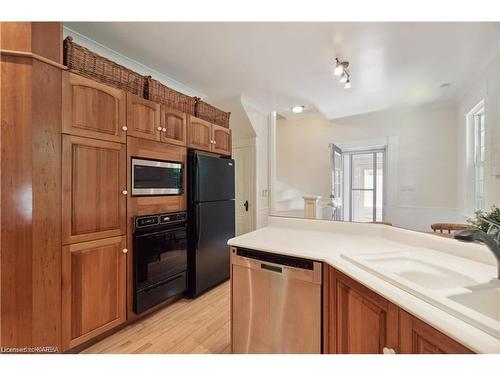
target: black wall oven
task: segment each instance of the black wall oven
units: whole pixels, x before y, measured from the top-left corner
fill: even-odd
[[[186,289],[187,249],[187,212],[178,212],[134,217],[134,313],[140,313],[160,303],[173,296],[183,293]]]
[[[133,157],[131,161],[132,189],[132,196],[165,195],[181,195],[183,192],[183,163],[175,161],[154,160],[150,159],[138,158]]]

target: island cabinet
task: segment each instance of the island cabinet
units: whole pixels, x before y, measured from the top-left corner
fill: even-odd
[[[187,144],[189,148],[201,150],[220,154],[221,155],[231,155],[231,130],[227,128],[206,121],[193,116],[189,116],[188,123],[188,139]]]
[[[68,72],[63,72],[62,79],[62,132],[66,134],[88,137],[101,140],[125,143],[127,131],[126,122],[126,97],[123,91],[106,85],[102,83]]]
[[[333,270],[333,291],[334,301],[332,315],[332,324],[335,328],[335,336],[332,343],[336,353],[343,354],[379,354],[398,350],[398,307],[381,297],[377,294],[338,271]]]
[[[63,135],[62,168],[62,244],[68,244],[93,240],[126,234],[126,173],[126,146],[120,143],[110,142],[75,136]]]
[[[126,252],[126,236],[118,236],[109,238],[64,246],[62,256],[62,337],[63,351],[74,347],[126,321]]]
[[[472,351],[407,312],[384,298],[372,290],[330,266],[325,265],[324,275],[323,312],[323,352],[327,354],[433,354],[459,354],[472,353]]]

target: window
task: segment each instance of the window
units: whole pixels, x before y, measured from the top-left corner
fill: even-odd
[[[345,206],[349,209],[348,216],[350,221],[360,222],[383,221],[384,173],[384,168],[385,150],[368,150],[366,151],[346,152],[344,155],[346,160],[345,167],[346,174],[349,176],[349,193],[346,198],[350,200]]]
[[[476,106],[470,114],[473,126],[474,164],[474,210],[484,210],[485,206],[485,183],[484,181],[485,171],[485,111],[484,104],[480,103],[480,105]]]

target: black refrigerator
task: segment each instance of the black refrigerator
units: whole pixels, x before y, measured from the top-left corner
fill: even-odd
[[[189,151],[187,171],[188,175],[188,285],[186,294],[187,298],[194,298],[229,278],[229,248],[226,242],[235,235],[235,183],[234,160],[196,151]]]

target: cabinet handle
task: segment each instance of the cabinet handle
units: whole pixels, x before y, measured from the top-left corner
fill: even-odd
[[[158,131],[162,131],[162,127],[160,125],[157,129]]]
[[[122,193],[122,195],[127,195],[128,193],[128,191],[127,190],[123,190]]]
[[[214,139],[213,144],[216,144],[216,141]]]
[[[122,130],[125,131],[129,130],[128,129],[127,126],[122,126]]]
[[[161,130],[162,132],[166,132],[166,128],[164,126]]]
[[[396,351],[394,349],[385,347],[383,349],[383,354],[396,354]]]
[[[128,254],[128,250],[129,249],[126,248],[122,249],[122,253],[126,254],[127,252]]]

